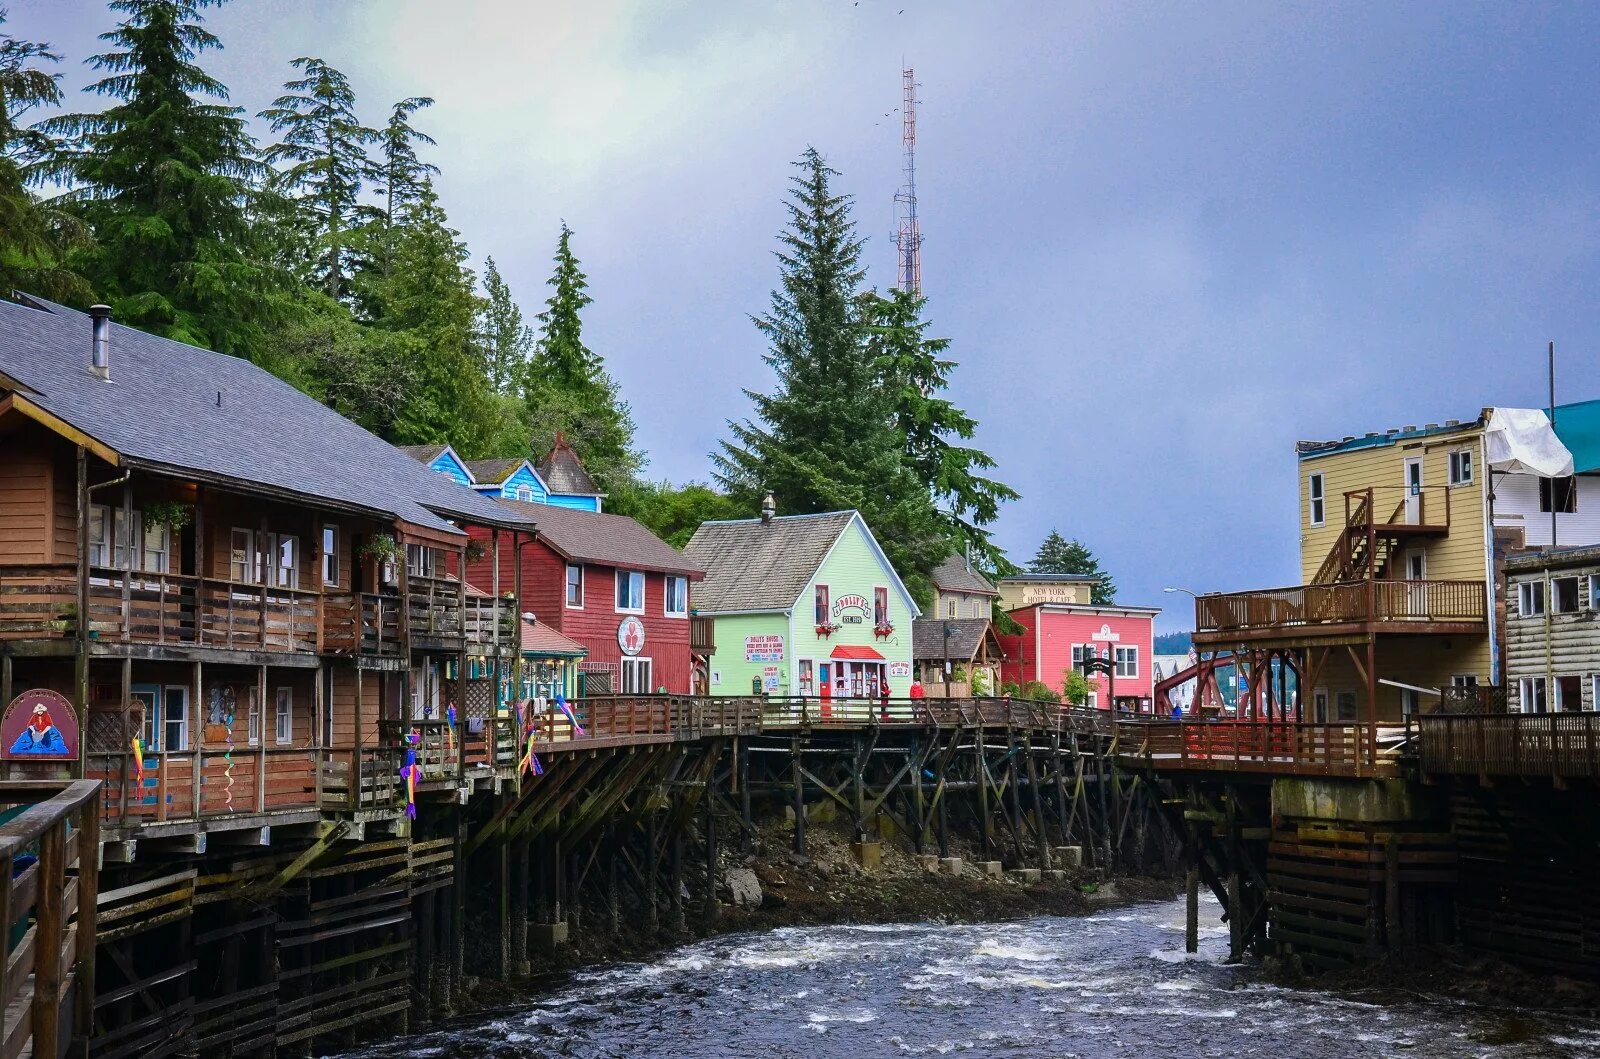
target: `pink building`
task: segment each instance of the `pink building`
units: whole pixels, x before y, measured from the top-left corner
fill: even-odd
[[[1090,705],[1110,709],[1113,694],[1122,708],[1149,712],[1153,696],[1153,620],[1160,608],[1041,602],[1011,610],[1009,615],[1024,628],[1023,634],[999,637],[1005,652],[1002,673],[1004,682],[1020,684],[1038,680],[1060,693],[1068,669],[1084,670],[1087,658],[1100,657],[1114,663],[1115,677],[1100,673],[1090,675]]]

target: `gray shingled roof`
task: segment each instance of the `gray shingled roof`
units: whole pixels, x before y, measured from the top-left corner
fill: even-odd
[[[995,597],[999,595],[995,587],[981,574],[969,568],[965,559],[958,555],[951,555],[932,571],[931,580],[940,591],[973,594],[979,594]]]
[[[115,451],[126,465],[296,494],[382,514],[436,530],[453,529],[439,515],[501,526],[523,523],[522,517],[425,466],[271,374],[243,360],[158,337],[128,327],[112,324],[109,382],[90,373],[91,321],[87,314],[32,298],[30,306],[0,300],[0,373],[20,385],[25,398]]]
[[[813,515],[780,516],[765,524],[759,519],[702,523],[685,548],[685,556],[706,569],[706,578],[695,590],[695,610],[704,613],[787,610],[793,605],[834,544],[856,516],[853,510]]]
[[[487,459],[462,461],[476,483],[487,485],[492,484],[503,484],[526,460],[521,457]]]
[[[539,536],[569,560],[627,569],[683,574],[697,579],[704,573],[701,566],[675,549],[631,517],[501,499],[497,503],[537,521]]]
[[[450,446],[443,444],[426,444],[424,445],[406,445],[394,446],[400,451],[422,463],[430,464]]]
[[[536,465],[536,470],[552,494],[596,496],[603,495],[570,445],[559,434],[552,451]]]
[[[976,655],[990,624],[989,618],[944,619],[924,618],[913,621],[913,649],[912,656],[914,660],[942,660],[948,657],[953,660],[971,659]],[[947,657],[944,630],[946,624],[951,626]]]

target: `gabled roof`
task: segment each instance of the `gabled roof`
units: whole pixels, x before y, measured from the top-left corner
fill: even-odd
[[[914,616],[917,606],[858,512],[849,510],[815,514],[702,523],[686,546],[685,555],[706,569],[706,580],[696,589],[694,608],[698,613],[770,612],[790,610],[851,523],[859,523],[866,540]]]
[[[476,483],[484,485],[494,485],[503,484],[525,465],[538,477],[537,472],[529,461],[521,457],[509,457],[478,460],[462,461]]]
[[[695,591],[695,609],[700,612],[783,611],[792,607],[838,539],[856,517],[854,510],[812,515],[779,516],[766,523],[759,519],[702,523],[684,549],[686,556],[706,569],[706,579]]]
[[[1346,436],[1339,440],[1317,441],[1302,440],[1296,443],[1296,455],[1302,460],[1361,449],[1394,445],[1423,438],[1466,432],[1482,428],[1486,423],[1490,409],[1485,408],[1474,421],[1447,420],[1443,423],[1429,423],[1419,428],[1414,424],[1379,432],[1369,432],[1362,436]]]
[[[567,495],[598,496],[603,495],[584,467],[580,459],[562,434],[558,432],[551,452],[534,468],[551,493]]]
[[[394,446],[400,451],[416,460],[425,464],[431,464],[441,455],[452,450],[448,444],[437,444],[407,445]]]
[[[89,315],[29,296],[27,305],[0,300],[0,374],[23,386],[13,403],[19,409],[87,436],[120,464],[268,493],[284,493],[394,518],[436,531],[457,532],[444,517],[498,526],[522,526],[530,521],[425,466],[266,371],[244,360],[111,324],[109,381],[88,371],[92,333]]]
[[[931,579],[935,587],[941,591],[998,597],[999,592],[983,575],[970,567],[966,559],[958,555],[950,555],[932,571]]]
[[[558,630],[546,624],[521,618],[520,651],[525,654],[585,657],[589,650],[582,644],[566,636]]]
[[[912,658],[916,660],[973,659],[992,627],[989,618],[944,619],[934,618],[921,618],[913,621],[913,643]],[[949,626],[948,655],[946,651],[945,628]]]
[[[673,548],[631,517],[501,499],[495,503],[537,520],[539,538],[566,559],[575,562],[637,570],[685,575],[697,580],[705,573],[700,565]]]

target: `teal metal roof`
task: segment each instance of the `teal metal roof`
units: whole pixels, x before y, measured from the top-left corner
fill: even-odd
[[[1447,422],[1443,424],[1430,424],[1421,428],[1413,427],[1370,433],[1360,437],[1350,437],[1336,441],[1302,441],[1297,443],[1297,456],[1301,461],[1331,454],[1396,444],[1415,439],[1447,434],[1459,433],[1482,425],[1484,421],[1481,416],[1475,420]]]
[[[1556,435],[1573,455],[1574,470],[1579,473],[1600,471],[1600,399],[1556,406],[1554,418]]]

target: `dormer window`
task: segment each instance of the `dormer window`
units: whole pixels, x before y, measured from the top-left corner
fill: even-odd
[[[534,499],[534,494],[531,486],[525,484],[516,487],[516,499],[521,502],[531,503]]]

